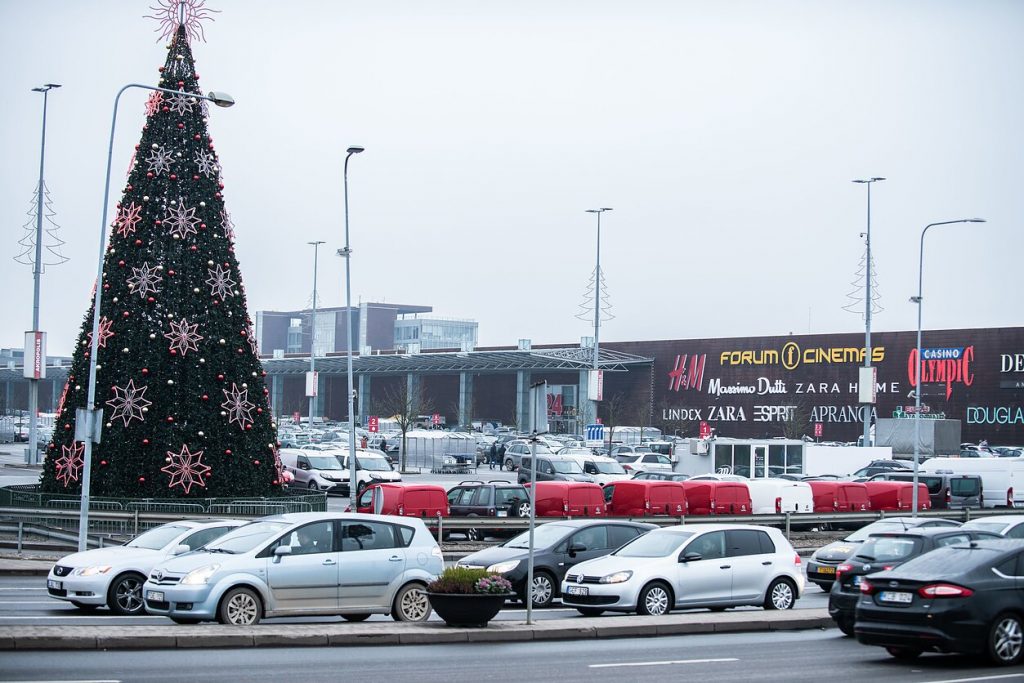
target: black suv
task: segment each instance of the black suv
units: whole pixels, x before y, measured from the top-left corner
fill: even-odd
[[[492,480],[485,482],[481,480],[470,480],[461,482],[447,493],[451,517],[486,517],[495,518],[524,516],[529,510],[529,494],[525,486],[505,480]],[[489,535],[500,535],[502,531],[495,529],[474,528],[467,531],[467,539],[475,541],[484,540],[485,532]],[[514,534],[517,530],[511,530],[505,535]]]
[[[899,472],[912,471],[912,467],[903,462],[894,460],[876,460],[871,462],[866,466],[854,472],[852,476],[856,478],[855,481],[862,481],[867,478],[882,473],[886,473],[895,471]]]

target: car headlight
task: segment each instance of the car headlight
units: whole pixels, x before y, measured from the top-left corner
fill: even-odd
[[[100,574],[104,574],[110,571],[112,567],[110,566],[89,566],[87,567],[78,568],[71,572],[75,575],[84,576],[91,576]]]
[[[506,573],[512,571],[521,563],[518,559],[513,561],[502,562],[490,565],[486,569],[487,572],[496,573]]]
[[[211,576],[220,568],[221,564],[213,564],[194,570],[183,577],[179,584],[186,585],[199,585],[206,584]]]
[[[628,581],[632,576],[634,572],[626,570],[607,575],[600,579],[600,583],[605,584],[614,584]]]

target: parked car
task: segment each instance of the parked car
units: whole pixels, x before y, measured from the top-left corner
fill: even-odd
[[[280,449],[279,454],[284,471],[290,472],[294,478],[291,487],[302,488],[349,496],[349,471],[343,467],[340,459],[330,451],[308,451],[304,449]]]
[[[699,480],[693,478],[681,482],[686,490],[688,506],[688,514],[693,515],[734,514],[750,514],[752,503],[749,490],[746,483],[738,481]]]
[[[687,514],[686,490],[682,483],[673,481],[643,480],[632,479],[609,484],[604,489],[605,499],[608,503],[608,515],[627,517],[662,515],[681,517]]]
[[[671,472],[673,468],[671,461],[664,455],[647,452],[633,454],[622,454],[614,456],[617,461],[623,466],[627,473],[632,473],[638,471],[658,471]]]
[[[630,475],[616,459],[603,456],[594,455],[592,452],[584,455],[564,452],[569,449],[564,449],[557,454],[577,461],[582,468],[584,473],[592,477],[595,482],[602,486],[617,481],[630,479]],[[582,449],[570,449],[577,451]]]
[[[357,450],[356,461],[356,472],[357,484],[360,490],[373,483],[394,482],[401,482],[401,474],[394,469],[389,459],[381,451]],[[340,454],[340,461],[347,472],[350,467],[347,450]]]
[[[536,517],[583,517],[602,516],[606,513],[606,504],[602,488],[595,483],[579,482],[546,481],[536,483],[536,493],[532,500],[536,507],[535,512]],[[521,507],[521,516],[529,516],[529,507]]]
[[[972,519],[963,524],[963,528],[990,531],[1004,537],[1018,539],[1024,539],[1024,515],[996,515],[998,516],[983,517]]]
[[[918,472],[918,481],[927,487],[931,509],[980,509],[983,504],[983,483],[979,474],[956,474],[943,472],[929,473]],[[893,472],[875,474],[869,481],[877,481],[881,480],[892,481],[913,482],[913,472]]]
[[[867,494],[867,488],[863,483],[857,482],[830,480],[809,480],[805,482],[810,485],[813,497],[815,513],[852,512],[864,512],[870,510],[870,500]]]
[[[47,578],[47,591],[50,597],[69,602],[84,612],[106,606],[117,615],[138,615],[144,612],[142,587],[146,577],[155,565],[172,556],[196,549],[248,522],[234,519],[188,520],[165,524],[146,531],[122,546],[111,546],[71,554],[59,559],[51,569]]]
[[[487,482],[475,480],[461,482],[447,492],[448,506],[452,517],[473,517],[492,518],[521,517],[524,511],[529,514],[529,492],[524,486],[505,480],[492,480]],[[485,534],[492,535],[502,533],[498,530],[481,527],[467,530],[467,539],[475,541],[484,540]]]
[[[403,516],[430,519],[449,516],[449,511],[447,493],[442,486],[426,484],[392,483],[373,483],[360,493],[357,502],[357,512],[370,514]]]
[[[893,460],[876,460],[870,462],[868,465],[854,472],[851,476],[854,480],[861,479],[866,479],[876,474],[895,470],[904,471],[912,471],[912,467],[901,461]]]
[[[559,587],[567,571],[583,561],[605,555],[641,535],[657,527],[653,525],[626,521],[594,520],[572,520],[547,523],[536,528],[534,536],[535,553],[532,598],[534,607],[547,607],[560,593]],[[513,584],[513,589],[524,604],[526,599],[528,544],[528,532],[525,532],[500,545],[470,554],[457,562],[458,566],[483,569],[501,574]]]
[[[643,480],[683,481],[690,479],[690,475],[674,472],[652,471],[638,471],[633,475],[632,479]]]
[[[673,609],[705,607],[715,610],[744,605],[757,605],[769,609],[791,609],[802,593],[804,586],[800,557],[779,529],[747,525],[688,524],[659,529],[642,536],[605,557],[579,564],[568,572],[562,585],[563,605],[574,607],[584,615],[593,616],[609,611],[656,615],[666,614]]]
[[[996,665],[1012,665],[1020,662],[1024,651],[1021,635],[1024,630],[1024,593],[1020,589],[1020,576],[1024,575],[1024,545],[1014,540],[985,540],[938,549],[909,561],[897,568],[866,577],[860,584],[861,598],[856,607],[855,636],[860,643],[885,647],[891,656],[906,660],[915,658],[926,650],[986,655]]]
[[[610,457],[629,456],[644,453],[650,453],[654,452],[650,446],[646,444],[641,444],[631,445],[627,444],[625,445],[613,445],[611,448],[609,453]]]
[[[508,471],[515,471],[520,468],[523,456],[529,457],[531,453],[531,445],[524,441],[518,441],[512,443],[508,446],[504,455],[503,466]],[[554,455],[553,451],[544,446],[536,445],[534,450],[538,456],[545,455]]]
[[[360,514],[328,513],[291,513],[267,517],[225,535],[198,551],[163,562],[151,571],[144,586],[145,606],[148,613],[168,616],[179,624],[213,620],[232,625],[253,625],[267,617],[311,615],[340,615],[348,621],[361,621],[376,613],[389,614],[397,621],[425,621],[432,611],[424,587],[444,569],[441,550],[420,519]]]
[[[573,458],[561,457],[553,455],[538,455],[536,459],[536,481],[576,481],[594,483],[594,478],[584,472],[579,462]],[[521,460],[517,478],[519,483],[524,484],[531,481],[531,474],[532,460],[531,456],[523,456]]]
[[[869,481],[864,482],[866,487],[872,510],[883,511],[892,511],[913,510],[914,504],[914,486],[912,482],[892,481]],[[917,510],[924,510],[930,509],[931,505],[927,487],[923,484],[919,483],[917,487]]]
[[[855,531],[842,540],[831,543],[818,549],[808,561],[806,572],[808,580],[828,592],[831,588],[838,565],[854,554],[860,546],[871,534],[886,531],[898,531],[920,527],[960,527],[960,522],[938,518],[910,517],[886,517],[865,526]]]
[[[703,481],[732,482],[744,484],[749,492],[750,504],[748,510],[753,514],[780,514],[785,512],[810,513],[813,509],[813,492],[808,483],[791,481],[775,478],[765,478],[751,479],[737,475],[728,475],[709,474],[691,477],[688,481],[692,482]],[[716,500],[721,496],[715,495]]]
[[[927,527],[894,532],[884,532],[873,534],[862,544],[855,554],[836,568],[836,579],[831,588],[828,606],[829,613],[842,632],[849,636],[853,636],[856,605],[860,598],[860,585],[864,577],[886,570],[892,569],[914,558],[937,548],[967,543],[978,540],[1000,538],[999,534],[965,528]]]

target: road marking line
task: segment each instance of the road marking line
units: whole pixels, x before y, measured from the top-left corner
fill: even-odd
[[[597,664],[588,665],[588,668],[638,667],[647,666],[674,665],[685,664],[719,663],[722,662],[732,662],[739,661],[738,658],[709,658],[707,659],[673,660],[641,662]]]
[[[987,676],[953,679],[944,679],[927,683],[968,683],[978,681],[1003,680],[1007,679],[1024,677],[1024,673],[1017,673],[1015,674],[993,675]]]

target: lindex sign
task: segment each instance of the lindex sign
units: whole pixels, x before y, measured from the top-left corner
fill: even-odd
[[[265,496],[280,490],[280,466],[265,384],[234,247],[235,235],[225,204],[220,160],[206,123],[215,112],[193,95],[201,92],[185,27],[177,27],[156,85],[176,92],[150,91],[142,132],[107,240],[102,274],[97,366],[96,408],[103,410],[103,438],[92,455],[91,490],[94,495],[124,497]],[[75,410],[86,405],[93,311],[90,305],[82,325],[42,476],[42,490],[51,493],[79,493],[83,464],[83,444],[75,439]]]

